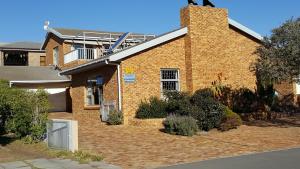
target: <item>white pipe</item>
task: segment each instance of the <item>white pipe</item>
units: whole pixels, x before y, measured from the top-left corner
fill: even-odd
[[[118,84],[118,107],[119,111],[122,111],[122,101],[121,86],[121,77],[120,68],[120,64],[110,63],[109,64],[108,60],[105,60],[105,62],[106,64],[115,65],[117,66],[117,74],[118,78],[117,76]]]
[[[121,77],[120,72],[120,64],[117,65],[118,80],[118,96],[119,102],[118,107],[119,105],[119,111],[123,110],[122,109],[122,99],[121,96],[122,98],[121,93],[121,83],[120,85],[121,81],[120,75]]]

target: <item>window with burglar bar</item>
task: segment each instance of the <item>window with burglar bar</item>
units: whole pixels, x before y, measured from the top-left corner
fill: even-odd
[[[179,73],[177,69],[162,69],[161,72],[161,91],[162,93],[170,91],[179,91]]]

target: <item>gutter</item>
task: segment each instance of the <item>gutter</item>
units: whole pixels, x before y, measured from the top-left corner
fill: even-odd
[[[33,80],[31,81],[9,81],[9,85],[10,87],[15,83],[24,84],[28,83],[29,84],[35,84],[50,83],[64,83],[71,82],[71,80]]]

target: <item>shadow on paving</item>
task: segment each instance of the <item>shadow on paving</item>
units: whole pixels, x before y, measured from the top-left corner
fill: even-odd
[[[5,135],[1,135],[0,138],[0,144],[1,146],[5,146],[15,141],[16,139],[10,136]]]
[[[284,118],[283,118],[272,120],[256,120],[248,122],[244,122],[244,124],[249,126],[266,127],[278,127],[282,128],[295,127],[300,127],[300,114],[299,114],[288,117]]]

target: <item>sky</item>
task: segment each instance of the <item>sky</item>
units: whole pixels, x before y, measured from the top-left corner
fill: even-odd
[[[0,21],[0,42],[28,41],[43,42],[46,33],[43,29],[43,25],[46,20],[50,21],[50,27],[72,28],[108,31],[141,33],[158,35],[179,28],[180,22],[180,9],[187,5],[187,0],[84,0],[12,0],[1,0]],[[229,12],[229,16],[233,19],[264,36],[268,36],[273,28],[278,27],[288,19],[300,17],[300,0],[211,0],[218,8],[227,8]],[[201,4],[203,0],[196,0]]]

